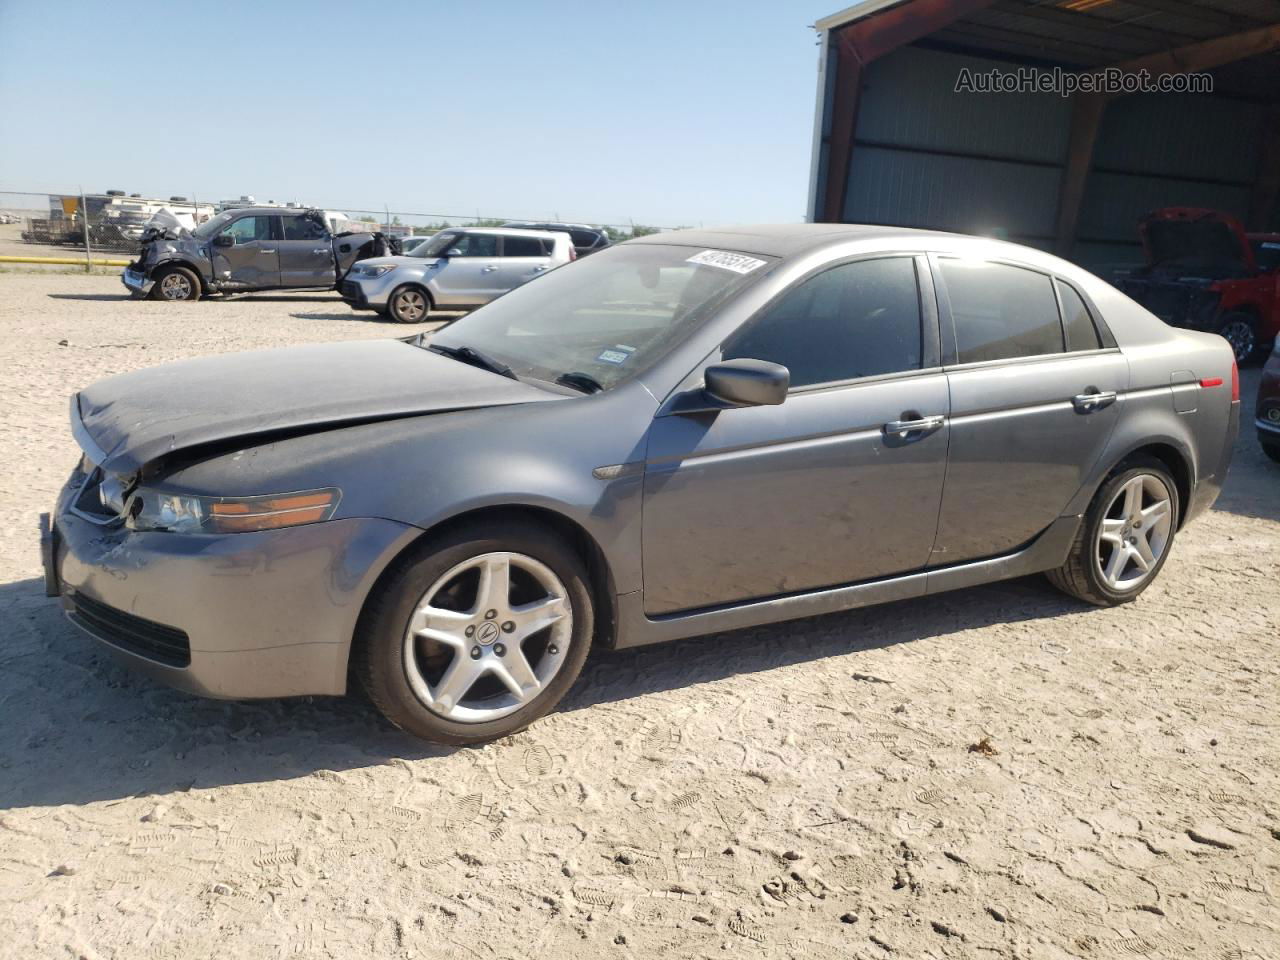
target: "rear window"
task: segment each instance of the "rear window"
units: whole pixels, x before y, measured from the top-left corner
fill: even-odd
[[[970,363],[1060,353],[1064,348],[1063,332],[1051,279],[1046,274],[1006,264],[946,258],[939,261],[954,323],[958,363]]]
[[[599,242],[600,234],[595,231],[575,230],[568,231],[574,246],[579,247],[588,248],[593,246]]]
[[[1100,348],[1101,344],[1095,325],[1087,308],[1079,294],[1071,287],[1061,281],[1055,281],[1059,292],[1066,338],[1066,350],[1071,351],[1094,350]]]

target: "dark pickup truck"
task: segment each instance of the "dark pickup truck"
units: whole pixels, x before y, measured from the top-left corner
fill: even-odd
[[[335,289],[355,262],[362,259],[399,254],[399,241],[377,232],[348,232],[333,234],[322,210],[272,207],[248,207],[227,211],[189,231],[174,218],[150,226],[144,234],[138,258],[127,267],[121,279],[134,296],[170,301],[198,299],[203,294],[285,289]]]

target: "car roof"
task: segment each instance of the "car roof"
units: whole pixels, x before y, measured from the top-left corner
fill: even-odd
[[[933,251],[995,259],[1005,258],[1055,272],[1075,274],[1079,272],[1075,266],[1051,254],[1033,247],[989,237],[884,225],[813,223],[738,226],[670,231],[627,240],[626,244],[662,244],[721,249],[785,258],[859,241],[874,249],[927,252]]]
[[[603,234],[603,228],[581,223],[575,223],[551,221],[520,220],[522,221],[509,221],[505,226],[528,228],[536,227],[546,229],[557,228],[581,230],[587,230]]]
[[[498,227],[447,227],[440,231],[472,233],[474,232],[507,236],[518,236],[540,238],[568,235],[560,231],[539,230]]]

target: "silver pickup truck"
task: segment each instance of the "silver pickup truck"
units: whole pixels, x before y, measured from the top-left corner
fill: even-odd
[[[204,294],[286,289],[336,289],[355,262],[366,258],[399,254],[398,240],[376,232],[333,233],[322,210],[272,207],[246,207],[225,212],[189,231],[177,222],[153,224],[144,234],[138,258],[125,269],[121,281],[135,296],[170,301],[197,299]]]

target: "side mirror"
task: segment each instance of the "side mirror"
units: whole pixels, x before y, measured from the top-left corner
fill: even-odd
[[[733,359],[708,367],[705,371],[705,390],[712,398],[733,406],[777,405],[784,402],[790,385],[790,375],[787,367],[771,362],[752,359]]]
[[[226,233],[222,233],[213,238],[212,244],[217,247],[229,247],[235,245],[235,238],[231,235]]]
[[[462,256],[462,252],[460,248],[454,247],[443,253],[442,256],[447,257],[457,257]]]

